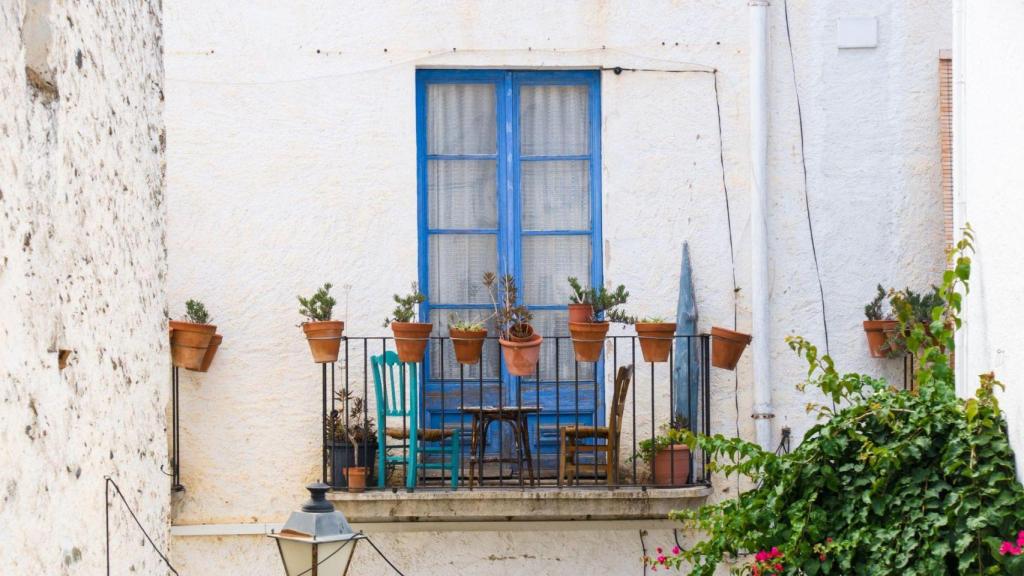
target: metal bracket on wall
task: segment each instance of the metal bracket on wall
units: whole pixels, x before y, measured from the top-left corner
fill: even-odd
[[[171,474],[172,482],[171,492],[183,492],[185,488],[180,481],[180,447],[179,424],[179,381],[180,379],[178,367],[172,367],[172,431],[171,462],[172,470]]]

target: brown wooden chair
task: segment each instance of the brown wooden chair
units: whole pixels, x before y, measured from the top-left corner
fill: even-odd
[[[617,483],[618,473],[620,436],[625,403],[630,383],[633,377],[633,365],[619,368],[615,379],[613,395],[608,417],[607,426],[584,426],[572,424],[559,427],[559,481],[569,485],[571,477],[578,480],[579,472],[604,468],[607,484],[612,485]],[[576,456],[581,453],[604,454],[606,459],[603,465],[596,463],[579,463]],[[584,444],[580,442],[589,439],[595,440],[593,444]],[[603,439],[605,443],[598,443]]]

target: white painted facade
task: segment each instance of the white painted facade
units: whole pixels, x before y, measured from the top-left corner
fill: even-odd
[[[750,331],[752,234],[750,214],[748,5],[742,0],[628,3],[596,2],[452,2],[349,5],[341,2],[239,5],[224,1],[167,0],[166,19],[170,306],[178,314],[189,297],[205,301],[226,339],[210,373],[182,377],[183,481],[189,490],[175,501],[173,558],[190,573],[277,575],[281,569],[272,544],[250,533],[279,522],[304,498],[303,484],[319,477],[320,377],[299,330],[295,296],[329,280],[339,287],[339,315],[351,336],[388,334],[379,322],[417,273],[415,79],[416,68],[601,68],[605,282],[629,286],[637,312],[674,314],[681,243],[690,242],[702,332],[714,325],[733,327],[732,224],[738,329]],[[793,1],[789,7],[796,80],[791,64],[781,0],[772,0],[769,9],[769,121],[767,201],[768,331],[774,409],[773,438],[786,425],[798,436],[812,424],[803,411],[810,398],[794,389],[805,369],[782,341],[787,334],[803,334],[824,345],[821,303],[807,224],[810,206],[832,353],[843,368],[901,378],[900,364],[869,359],[861,326],[863,307],[877,284],[923,288],[943,269],[939,154],[938,65],[940,50],[951,48],[950,0]],[[640,570],[640,526],[538,523],[528,532],[487,525],[424,532],[406,524],[375,536],[398,564],[417,574],[499,574],[627,573]],[[736,373],[713,373],[712,431],[753,439],[750,352]],[[838,25],[845,18],[876,20],[876,48],[839,49]],[[723,191],[714,84],[710,69],[717,69],[730,214]],[[387,574],[386,566],[364,551],[358,555],[356,574]],[[671,525],[651,522],[648,546],[669,544]],[[808,186],[805,194],[796,100],[797,88],[802,106]],[[196,524],[223,524],[209,536],[184,536]],[[734,483],[716,479],[718,497],[734,493]],[[646,69],[615,74],[614,67]]]
[[[166,333],[166,286],[162,37],[160,1],[87,3],[40,0],[0,1],[0,529],[0,573],[13,576],[103,574],[106,566],[104,476],[113,478],[160,549],[169,549],[170,497],[164,472],[168,455],[165,431],[170,364]],[[146,545],[124,506],[116,501],[109,509],[111,574],[162,574],[163,561]],[[59,369],[59,351],[69,351],[66,368]]]
[[[977,236],[972,275],[972,290],[966,301],[966,323],[958,341],[957,375],[963,395],[974,391],[981,373],[993,372],[1006,385],[1001,404],[1008,419],[1011,442],[1016,450],[1018,477],[1024,480],[1024,359],[1021,355],[1019,329],[1024,317],[1019,305],[1021,266],[1016,247],[1024,240],[1020,222],[1024,214],[1024,202],[1018,192],[1024,188],[1024,168],[1021,164],[1019,142],[1024,133],[1024,120],[1019,112],[1019,103],[1024,95],[1024,80],[1012,72],[1024,61],[1019,31],[1024,22],[1024,7],[1015,2],[999,1],[981,3],[960,1],[955,5],[954,82],[954,178],[956,219],[959,225],[970,222]]]

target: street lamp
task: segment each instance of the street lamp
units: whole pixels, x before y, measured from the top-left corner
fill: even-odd
[[[325,496],[330,487],[322,483],[312,483],[306,487],[312,498],[303,505],[301,511],[292,512],[288,520],[280,532],[270,534],[277,542],[287,576],[345,576],[348,572],[353,552],[359,540],[366,538],[360,533],[355,533],[341,512],[337,512]]]

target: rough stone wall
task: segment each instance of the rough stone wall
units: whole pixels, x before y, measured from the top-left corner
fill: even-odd
[[[704,73],[678,73],[695,63],[717,68],[736,268],[738,329],[749,330],[750,255],[746,1],[666,2],[391,3],[354,6],[341,2],[298,3],[241,10],[228,1],[168,0],[169,302],[176,314],[190,297],[206,301],[226,339],[210,373],[182,378],[184,483],[190,488],[176,504],[176,523],[278,522],[305,497],[302,484],[319,477],[319,376],[299,329],[294,296],[329,280],[338,286],[338,313],[352,336],[384,335],[380,322],[391,308],[390,294],[405,288],[417,272],[415,111],[416,67],[606,68],[601,77],[605,281],[629,286],[637,313],[674,314],[681,242],[690,241],[701,329],[734,323],[733,273],[719,153],[713,77]],[[860,323],[876,283],[923,288],[941,271],[942,230],[937,92],[939,50],[950,48],[950,0],[792,1],[789,8],[806,135],[809,192],[834,356],[842,367],[899,378],[900,363],[869,359]],[[812,424],[803,407],[812,398],[793,390],[805,371],[782,340],[793,332],[823,342],[821,307],[808,233],[794,88],[780,0],[771,7],[771,179],[770,222],[772,347],[776,427],[790,426],[798,436]],[[751,364],[747,353],[737,374],[714,371],[711,430],[753,438],[750,411]],[[881,39],[876,49],[837,50],[836,19],[841,16],[877,16]],[[251,545],[228,538],[176,539],[175,554],[194,566],[217,555],[243,557]],[[506,535],[471,533],[452,554],[487,565]],[[568,549],[585,541],[578,533],[518,535],[515,545],[528,553],[555,540]],[[596,570],[617,555],[639,556],[638,546],[611,545],[632,537],[616,532],[584,571]],[[531,574],[561,574],[554,562],[532,564]],[[421,547],[426,536],[410,534],[395,546]],[[718,481],[719,496],[734,494],[735,483]],[[613,66],[667,71],[612,73]]]
[[[165,318],[163,75],[160,2],[17,0],[0,2],[0,445],[0,565],[5,575],[104,573],[104,475],[116,480],[160,547],[168,547],[169,481],[159,470],[167,461],[165,414],[169,368]],[[146,546],[120,504],[110,508],[112,574],[162,574],[162,561]],[[58,351],[71,350],[65,370],[58,369]]]

